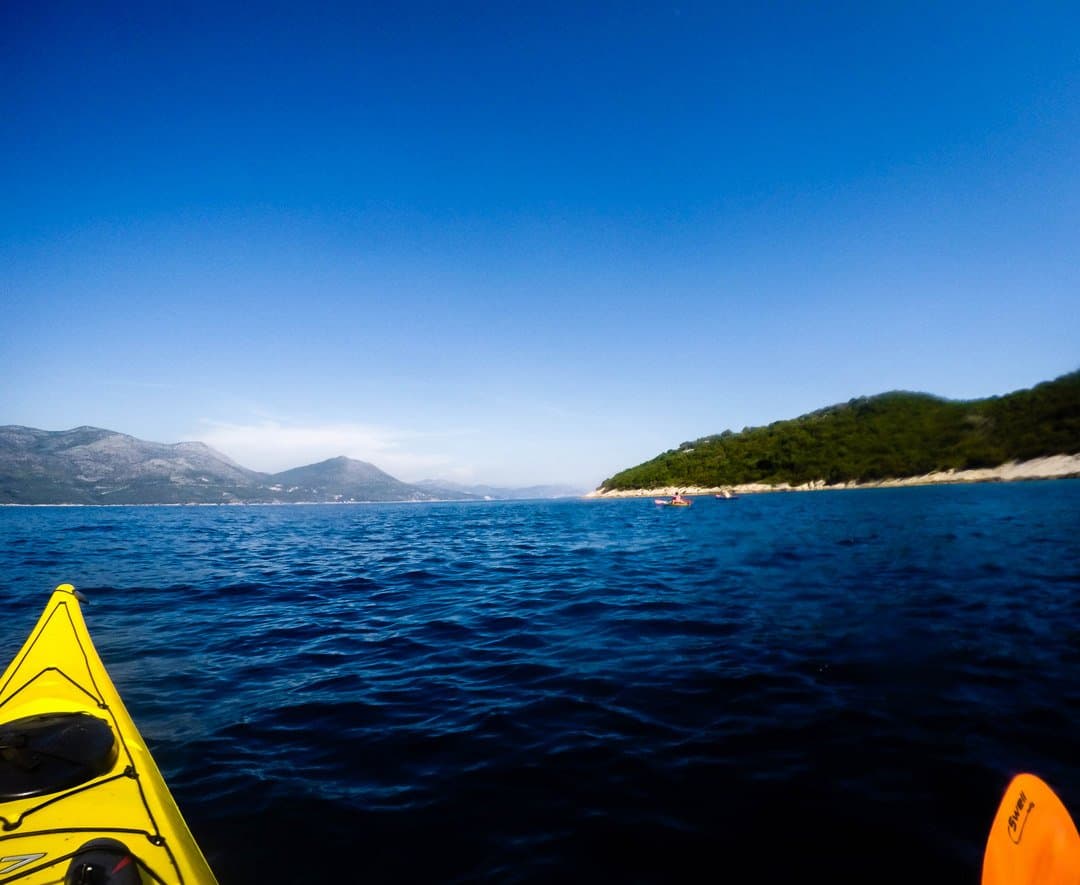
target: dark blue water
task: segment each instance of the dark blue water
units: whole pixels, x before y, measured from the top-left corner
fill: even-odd
[[[84,610],[95,642],[222,884],[340,881],[773,881],[822,875],[834,882],[977,882],[986,833],[1009,777],[1024,769],[1042,775],[1075,813],[1080,807],[1080,481],[745,496],[733,502],[700,497],[690,509],[660,508],[645,500],[200,508],[0,508],[0,646],[14,655],[55,584],[71,581],[92,600]]]

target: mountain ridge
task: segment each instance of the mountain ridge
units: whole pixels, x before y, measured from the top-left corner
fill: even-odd
[[[157,443],[119,432],[87,425],[54,432],[21,425],[0,425],[0,504],[223,504],[252,503],[405,502],[453,500],[482,500],[482,496],[431,484],[421,486],[400,481],[370,463],[341,456],[275,473],[250,470],[202,442]]]

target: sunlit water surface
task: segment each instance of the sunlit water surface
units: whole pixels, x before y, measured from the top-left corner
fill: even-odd
[[[254,507],[0,508],[0,642],[12,657],[56,583],[72,582],[91,599],[85,614],[97,647],[223,885],[340,881],[685,881],[701,877],[723,881],[745,865],[759,882],[818,874],[833,882],[976,882],[987,830],[1010,775],[1028,769],[1048,780],[1076,814],[1080,797],[1080,480],[1035,483],[698,498],[690,508],[661,508],[645,500]]]

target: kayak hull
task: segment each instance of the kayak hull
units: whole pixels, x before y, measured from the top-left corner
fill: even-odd
[[[74,587],[64,584],[56,588],[31,634],[0,679],[0,737],[0,803],[0,883],[62,883],[74,856],[94,839],[114,839],[132,855],[126,862],[141,872],[144,881],[188,885],[215,885],[215,878],[183,818],[155,762],[124,705],[91,640]],[[49,747],[65,742],[65,753],[80,756],[77,764],[55,763]]]

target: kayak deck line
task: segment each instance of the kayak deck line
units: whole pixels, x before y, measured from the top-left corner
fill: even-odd
[[[0,813],[0,829],[9,832],[19,827],[25,818],[47,806],[80,792],[85,791],[118,778],[128,777],[138,782],[138,774],[127,746],[127,740],[112,710],[103,697],[96,683],[92,692],[59,667],[48,667],[33,676],[9,696],[4,697],[5,691],[19,669],[17,664],[11,678],[0,687],[0,716],[3,711],[3,707],[25,690],[30,689],[36,681],[53,672],[65,679],[95,702],[97,709],[107,712],[111,718],[113,733],[118,737],[129,764],[122,772],[86,783],[62,794],[54,796],[45,802],[20,812],[17,822],[10,822]],[[62,602],[50,612],[44,626],[62,609],[66,615],[74,632],[75,628],[66,602]],[[146,812],[153,822],[153,814],[146,802],[145,794],[140,783],[139,792]],[[25,658],[32,650],[43,630],[41,630],[27,644]],[[80,640],[79,649],[87,663],[87,669],[92,681],[93,676],[85,649]],[[154,825],[154,835],[164,842]]]
[[[115,882],[138,881],[139,872],[159,885],[216,885],[216,880],[95,648],[79,607],[80,596],[70,584],[58,585],[27,640],[0,679],[0,856],[0,883],[57,883],[71,870],[118,871]]]
[[[5,697],[8,686],[18,673],[23,661],[32,651],[42,633],[55,614],[62,610],[68,619],[69,625],[77,641],[92,682],[93,676],[86,653],[67,607],[67,601],[61,601],[48,613],[44,623],[40,623],[22,649],[19,656],[10,668],[10,675],[0,687],[0,709],[19,694],[18,693],[29,687],[32,682],[48,672],[54,671],[70,681],[96,703],[100,709],[108,709],[98,685],[93,684],[93,691],[81,685],[60,668],[55,666],[49,666],[40,671],[17,690]]]
[[[165,837],[161,835],[141,784],[123,730],[94,678],[89,656],[76,627],[66,600],[60,600],[48,613],[26,644],[12,669],[11,675],[0,688],[0,716],[6,705],[51,673],[56,673],[93,701],[96,708],[109,714],[114,735],[118,737],[124,755],[130,763],[121,772],[98,778],[64,792],[53,795],[47,800],[21,810],[13,822],[0,813],[0,828],[6,834],[20,828],[27,818],[56,803],[123,778],[135,780],[143,808],[152,825],[152,830],[133,828],[109,827],[107,832],[143,836],[152,845],[165,848],[175,868]],[[4,695],[20,668],[53,620],[61,611],[66,616],[94,690],[87,688],[60,667],[50,666],[43,669],[24,682],[9,695]],[[0,880],[0,885],[20,879],[68,860],[78,854],[77,850],[40,866],[23,869],[15,876]],[[38,836],[102,832],[98,827],[64,827],[36,830],[33,834]],[[152,869],[144,865],[146,872],[159,882],[166,881]],[[0,843],[16,837],[0,835]]]
[[[56,867],[65,863],[69,863],[84,852],[81,846],[70,853],[51,858],[48,862],[33,867],[20,864],[10,865],[0,870],[0,874],[16,869],[20,870],[17,874],[0,880],[0,885],[22,881],[38,873],[49,872],[49,877],[46,881],[50,883],[61,881],[54,878],[57,874]],[[153,881],[162,885],[168,885],[168,880],[163,878],[140,859],[135,861],[139,870],[146,873]],[[88,834],[101,832],[90,828],[43,831],[39,835],[47,835]],[[24,855],[10,858],[6,857],[1,860],[22,860],[28,857],[31,862],[45,856],[43,853],[36,855]],[[109,831],[131,835],[142,835],[133,831],[129,832],[121,829]]]

